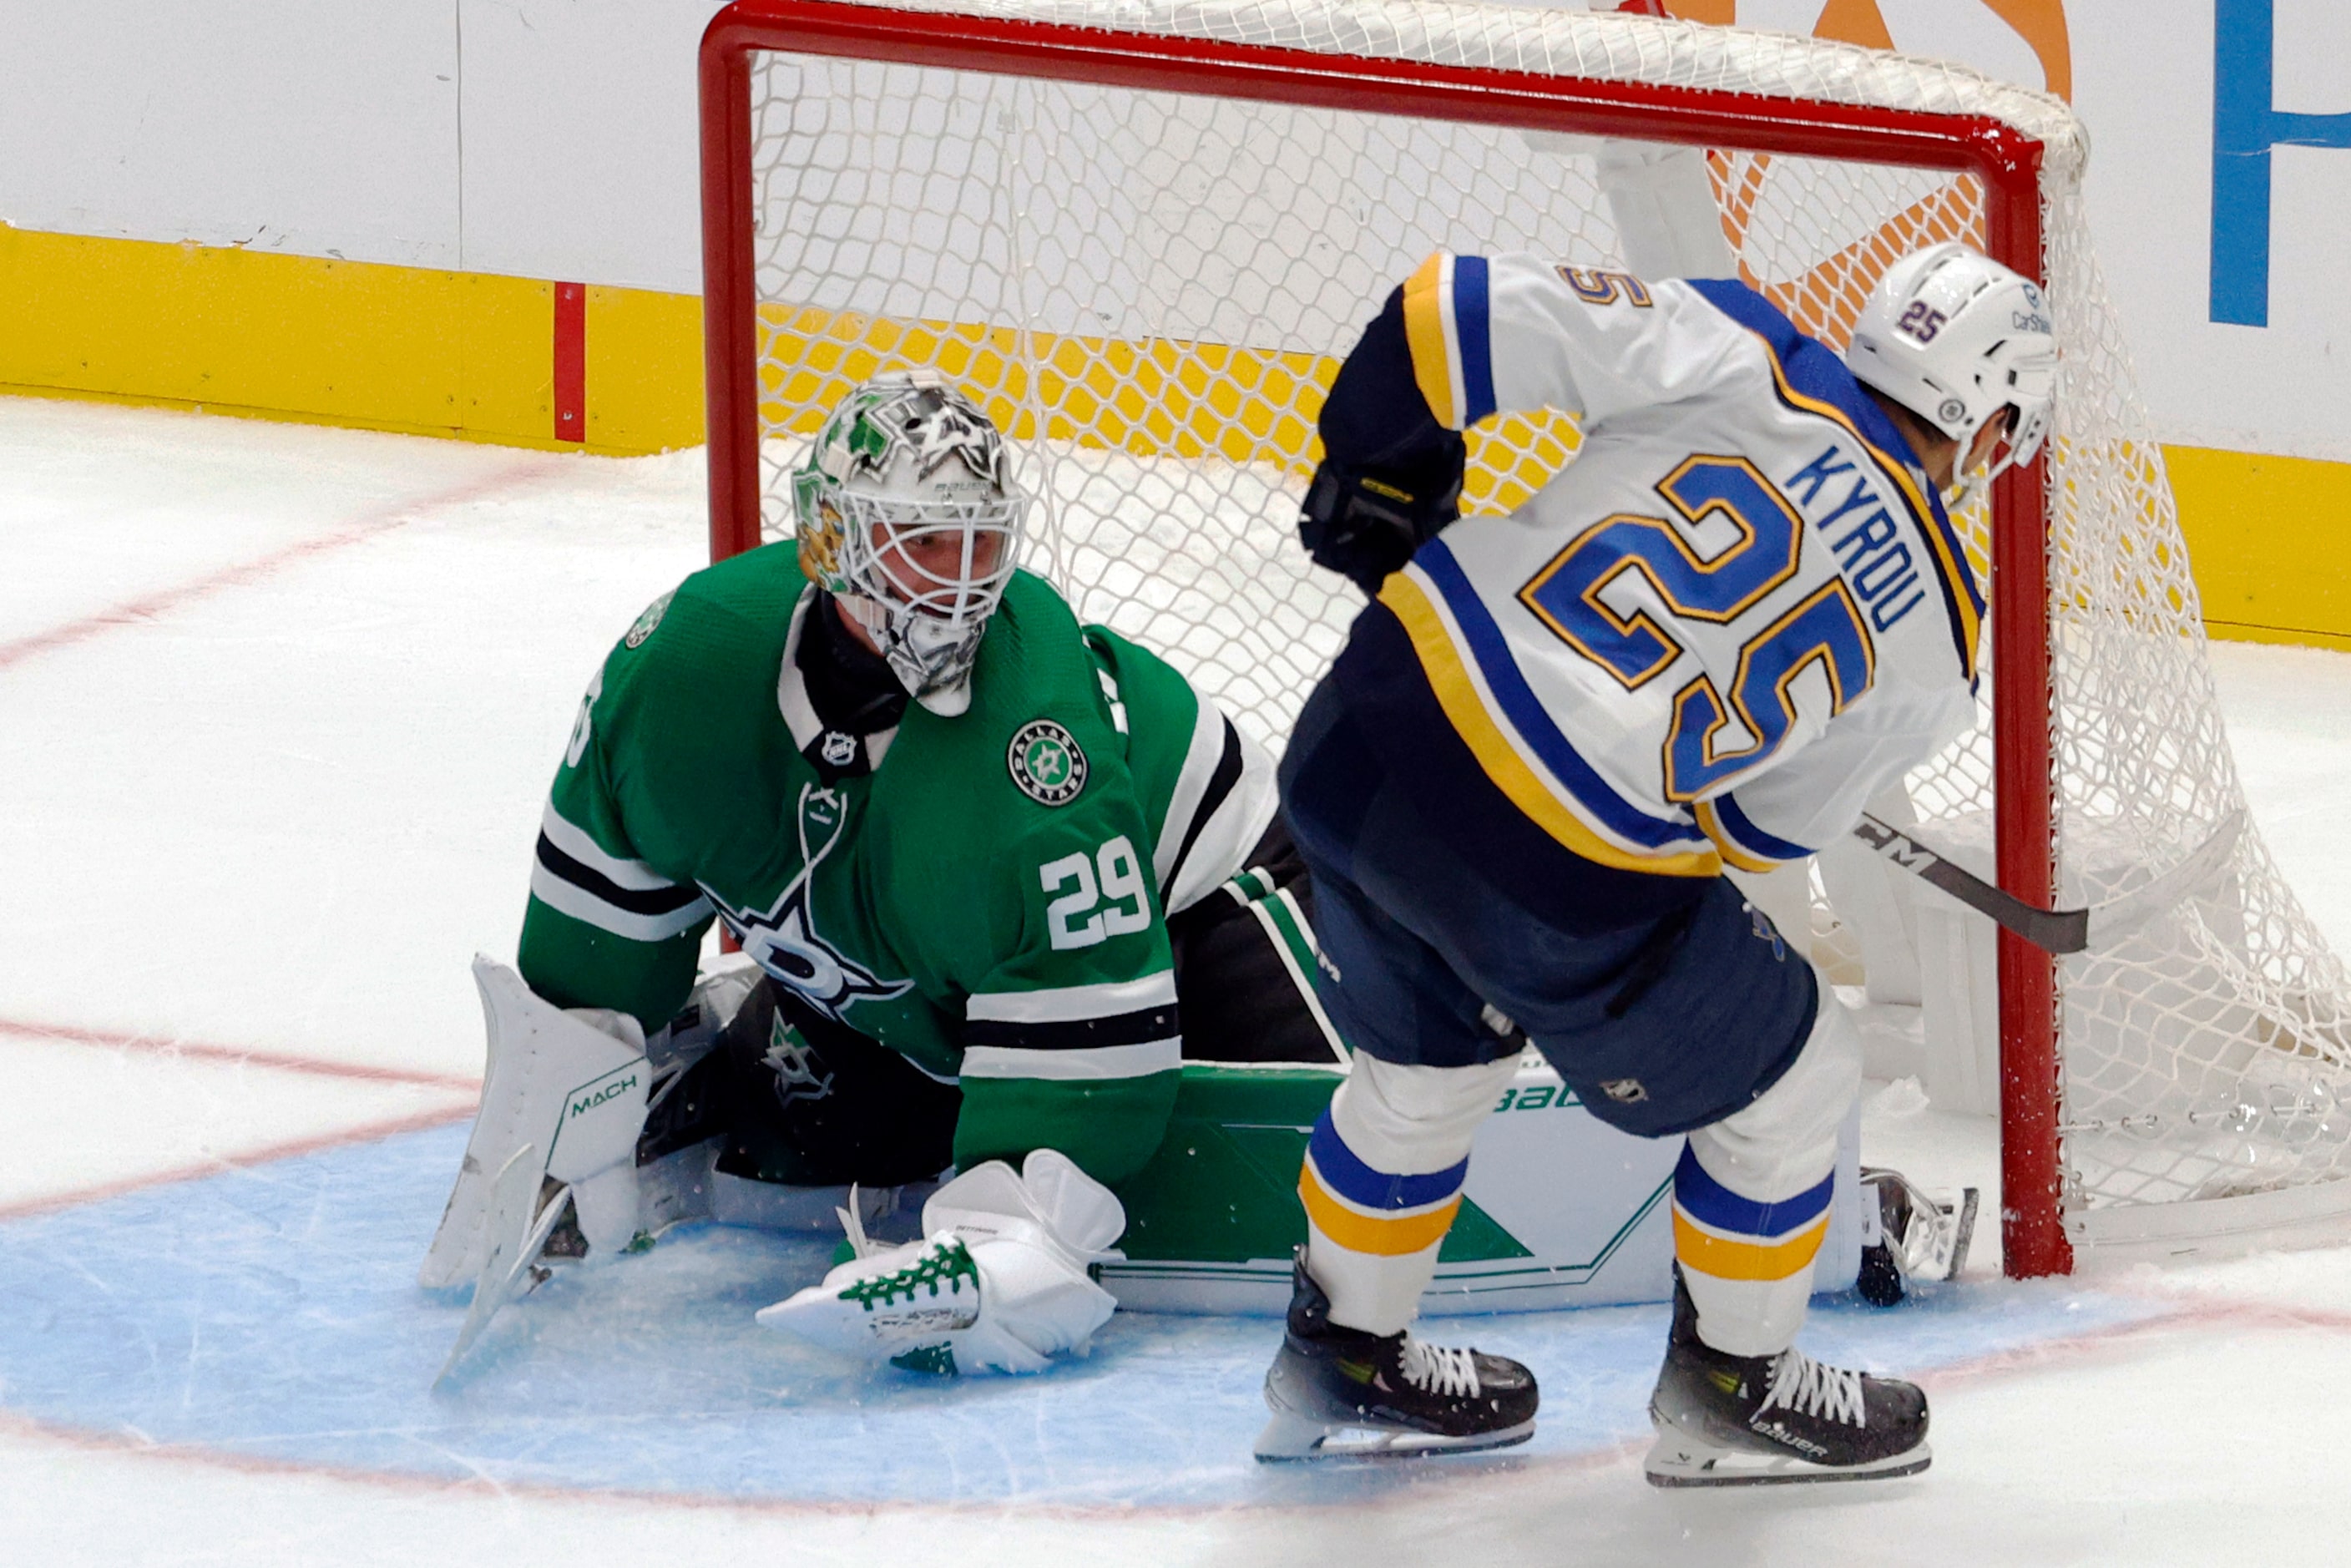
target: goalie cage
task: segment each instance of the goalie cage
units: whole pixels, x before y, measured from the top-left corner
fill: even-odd
[[[2087,143],[2064,103],[1953,67],[1834,43],[1635,16],[1416,0],[735,0],[708,26],[701,63],[711,538],[720,557],[789,531],[787,469],[838,392],[879,369],[934,365],[981,402],[1017,442],[1021,479],[1042,502],[1030,559],[1080,609],[1165,653],[1275,747],[1361,602],[1307,562],[1291,537],[1323,387],[1384,292],[1432,249],[1531,249],[1580,267],[1625,265],[1593,158],[1596,137],[1703,146],[1723,229],[1740,270],[1808,331],[1839,347],[1876,276],[1917,244],[1962,236],[2048,287],[2064,361],[2047,453],[1956,520],[1991,588],[1989,671],[1980,728],[1908,779],[1923,837],[1991,847],[2001,887],[2043,906],[2116,897],[2177,862],[2241,803],[2171,495],[2089,242],[2080,189]],[[2001,932],[1996,954],[2004,1266],[2016,1277],[2069,1271],[2078,1247],[2176,1251],[2328,1233],[2351,1211],[2344,972],[2251,831],[2220,884],[2113,950],[2057,962]],[[1472,435],[1466,510],[1506,510],[1570,458],[1577,434],[1563,418],[1493,421]]]

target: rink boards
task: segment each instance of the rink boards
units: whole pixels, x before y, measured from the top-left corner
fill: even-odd
[[[1671,1176],[1683,1140],[1635,1138],[1596,1120],[1547,1064],[1530,1055],[1476,1137],[1461,1209],[1440,1252],[1436,1281],[1422,1301],[1424,1314],[1479,1313],[1665,1301],[1671,1297]],[[1289,1302],[1291,1250],[1306,1238],[1296,1183],[1309,1133],[1344,1073],[1340,1068],[1187,1063],[1168,1133],[1151,1166],[1120,1189],[1129,1213],[1122,1261],[1103,1265],[1102,1281],[1128,1310],[1252,1315],[1280,1313]],[[1855,1163],[1849,1139],[1840,1161],[1837,1211],[1815,1270],[1821,1289],[1848,1287],[1858,1262],[1858,1231],[1850,1219]]]

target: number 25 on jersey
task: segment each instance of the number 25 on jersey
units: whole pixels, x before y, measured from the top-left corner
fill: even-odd
[[[1601,594],[1627,572],[1639,574],[1676,621],[1731,625],[1756,615],[1757,607],[1797,570],[1806,526],[1795,507],[1748,459],[1702,455],[1688,457],[1656,485],[1657,490],[1692,530],[1712,517],[1729,522],[1739,537],[1710,559],[1702,559],[1676,526],[1661,517],[1618,513],[1579,536],[1520,589],[1518,596],[1552,632],[1634,692],[1665,672],[1687,650],[1646,606],[1620,614]],[[1872,684],[1874,649],[1844,578],[1834,575],[1827,583],[1743,639],[1728,701],[1710,677],[1702,673],[1677,692],[1662,758],[1666,796],[1676,802],[1698,799],[1773,755],[1791,733],[1796,717],[1790,689],[1803,669],[1820,663],[1832,692],[1832,713],[1841,713]],[[1720,743],[1734,709],[1751,742],[1726,747]]]

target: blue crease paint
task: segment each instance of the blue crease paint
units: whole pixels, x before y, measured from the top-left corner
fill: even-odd
[[[1264,1415],[1259,1388],[1277,1329],[1269,1321],[1119,1314],[1090,1356],[1034,1377],[946,1379],[853,1366],[756,1326],[751,1312],[822,1274],[834,1242],[713,1227],[682,1228],[644,1255],[569,1268],[501,1314],[449,1387],[429,1386],[462,1319],[467,1291],[423,1291],[413,1276],[465,1145],[464,1127],[410,1134],[0,1223],[0,1407],[47,1423],[263,1459],[452,1479],[815,1503],[1008,1502],[1112,1510],[1342,1502],[1429,1476],[1429,1467],[1261,1468],[1249,1449]],[[1444,1321],[1433,1332],[1529,1361],[1545,1383],[1541,1430],[1528,1448],[1468,1464],[1535,1464],[1645,1437],[1646,1396],[1663,1345],[1664,1309],[1646,1307]],[[1920,1372],[2154,1314],[2154,1304],[2053,1285],[1948,1287],[1891,1313],[1825,1298],[1806,1334],[1813,1352],[1880,1369]]]

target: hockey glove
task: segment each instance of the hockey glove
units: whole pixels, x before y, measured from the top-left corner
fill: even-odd
[[[1327,459],[1317,470],[1301,509],[1299,534],[1315,564],[1341,572],[1374,597],[1384,579],[1408,562],[1416,549],[1458,518],[1467,448],[1459,434],[1445,431],[1436,449],[1406,467],[1356,468]]]
[[[758,1312],[757,1322],[841,1353],[924,1372],[1040,1372],[1056,1354],[1084,1351],[1092,1333],[1110,1318],[1116,1302],[1090,1275],[1089,1265],[1119,1256],[1112,1245],[1126,1226],[1117,1197],[1056,1150],[1030,1151],[1018,1175],[1003,1161],[987,1161],[940,1187],[923,1208],[925,1239],[872,1250],[851,1212],[841,1214],[857,1257],[832,1269],[821,1281]]]

